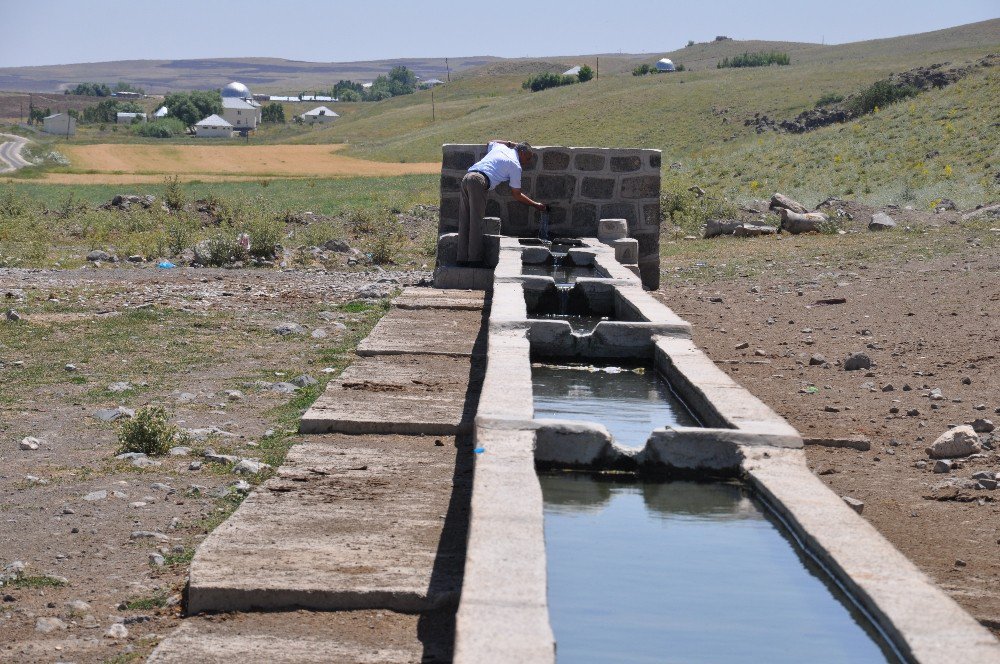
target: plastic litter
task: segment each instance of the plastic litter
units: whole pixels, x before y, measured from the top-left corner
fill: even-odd
[[[157,268],[168,269],[174,268],[177,266],[176,265],[170,262],[165,260],[157,264]]]
[[[475,454],[481,454],[485,452],[485,448],[479,447],[480,448],[476,448],[473,450]]]

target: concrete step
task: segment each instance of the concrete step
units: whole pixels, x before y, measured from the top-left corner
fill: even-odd
[[[486,330],[480,309],[455,309],[439,307],[427,307],[412,309],[395,307],[380,320],[366,339],[359,344],[356,353],[361,356],[412,354],[444,355],[456,357],[469,357],[473,355],[484,355],[486,348]]]
[[[238,510],[199,546],[191,566],[187,613],[291,609],[342,610],[382,609],[417,613],[456,603],[464,566],[472,460],[471,443],[428,436],[332,436],[314,438],[293,447],[279,473],[248,497]]]
[[[358,359],[336,379],[329,383],[325,392],[304,415],[300,423],[300,433],[378,433],[450,435],[471,430],[477,406],[485,360],[481,358],[457,357],[430,355],[383,355]]]
[[[450,661],[453,636],[453,618],[449,612],[436,612],[422,615],[380,611],[322,612],[290,611],[277,613],[256,613],[191,617],[159,645],[148,660],[149,664],[231,664],[238,661],[242,664],[323,664],[330,662],[354,662],[366,664],[407,664],[425,661]]]

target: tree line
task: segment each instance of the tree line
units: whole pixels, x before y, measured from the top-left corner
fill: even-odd
[[[137,87],[125,82],[118,82],[113,87],[105,83],[85,82],[77,85],[73,88],[64,90],[64,94],[69,95],[73,95],[103,97],[109,97],[118,92],[130,92],[145,95],[144,89]]]

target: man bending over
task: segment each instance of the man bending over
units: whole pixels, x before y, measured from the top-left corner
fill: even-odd
[[[532,200],[521,191],[522,167],[530,164],[536,157],[529,143],[515,143],[510,141],[494,140],[489,142],[486,156],[470,168],[461,183],[461,195],[459,212],[458,265],[464,267],[483,267],[483,220],[485,213],[487,193],[502,182],[508,182],[515,200],[543,211],[548,208],[545,204]]]

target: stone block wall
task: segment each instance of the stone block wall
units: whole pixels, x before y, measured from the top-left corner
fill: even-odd
[[[629,237],[638,241],[638,262],[644,287],[655,290],[659,283],[660,181],[661,151],[648,149],[554,147],[536,147],[537,160],[523,172],[522,189],[530,198],[551,205],[549,237],[597,237],[599,220],[603,218],[622,218],[627,220]],[[485,155],[486,144],[445,144],[443,148],[439,234],[457,232],[461,180],[468,169]],[[500,217],[504,236],[537,237],[540,225],[540,212],[513,200],[508,184],[504,183],[491,192],[487,201],[486,216]]]

